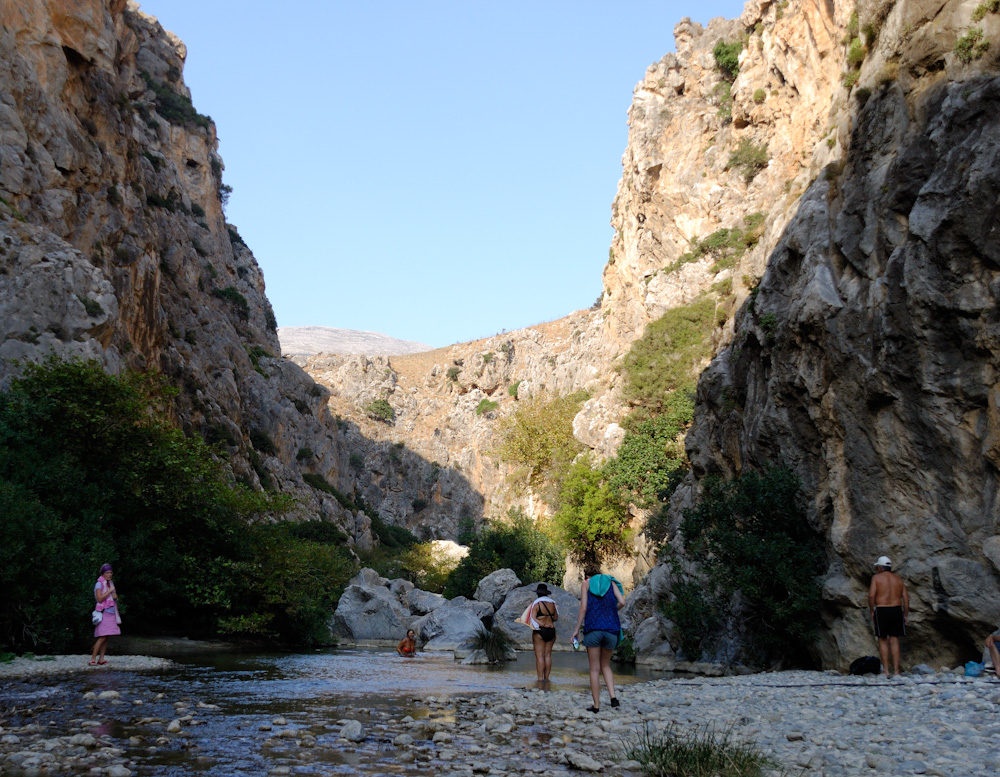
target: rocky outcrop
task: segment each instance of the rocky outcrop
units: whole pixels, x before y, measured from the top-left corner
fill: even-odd
[[[255,489],[273,489],[295,497],[291,519],[334,521],[359,549],[373,546],[370,516],[379,504],[358,500],[351,435],[328,414],[325,390],[296,365],[283,359],[261,271],[235,226],[226,222],[223,207],[226,194],[214,123],[196,110],[182,76],[187,50],[182,42],[126,0],[78,0],[70,4],[45,0],[0,0],[0,261],[0,383],[18,371],[18,361],[37,361],[49,356],[98,359],[113,373],[127,368],[160,371],[178,391],[173,412],[182,428],[215,444],[235,477]],[[313,476],[312,486],[303,483],[303,472]]]
[[[996,237],[1000,131],[995,53],[964,61],[956,44],[973,28],[972,7],[955,2],[899,3],[859,9],[861,29],[870,24],[874,37],[849,101],[836,100],[827,123],[844,156],[828,165],[789,211],[788,225],[770,256],[755,300],[737,316],[733,342],[718,355],[700,381],[695,424],[686,441],[693,474],[674,499],[675,516],[696,495],[700,481],[708,474],[733,475],[771,463],[792,467],[802,480],[812,526],[825,537],[829,564],[822,572],[825,632],[815,642],[821,664],[843,668],[855,657],[873,652],[865,598],[874,558],[885,552],[911,589],[911,618],[905,649],[908,662],[955,663],[980,653],[979,642],[1000,621],[999,570],[992,553],[1000,534],[997,376],[1000,268]],[[1000,31],[1000,15],[988,13],[977,22],[989,37]]]

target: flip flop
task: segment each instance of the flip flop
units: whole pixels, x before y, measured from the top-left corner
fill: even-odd
[[[89,664],[91,666],[97,665],[97,662],[95,661],[90,661]]]
[[[108,662],[106,660],[102,660],[97,662],[98,665],[106,665]]]

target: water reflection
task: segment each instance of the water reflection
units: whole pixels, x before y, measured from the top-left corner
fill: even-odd
[[[0,687],[0,696],[17,707],[7,721],[14,727],[38,722],[54,734],[78,734],[83,726],[107,746],[124,749],[133,772],[158,777],[179,777],[204,774],[265,775],[277,767],[288,767],[295,773],[324,774],[381,774],[413,771],[397,761],[398,753],[380,725],[409,716],[424,719],[433,713],[419,700],[429,695],[473,694],[536,687],[533,655],[523,652],[502,668],[460,665],[447,654],[424,653],[415,658],[403,658],[388,650],[327,650],[304,654],[215,655],[180,659],[176,670],[152,674],[110,671],[32,680]],[[587,660],[582,653],[559,653],[556,658],[550,689],[577,690],[587,699]],[[356,747],[335,743],[345,720],[358,720],[369,727],[369,737]],[[648,674],[616,671],[616,679],[622,684],[650,678]],[[118,699],[83,699],[86,692],[118,691]],[[180,720],[180,732],[167,733],[172,720]],[[436,720],[449,720],[436,710]]]

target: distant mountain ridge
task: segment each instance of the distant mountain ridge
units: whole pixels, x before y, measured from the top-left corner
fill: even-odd
[[[433,350],[433,346],[413,341],[406,341],[375,332],[354,330],[317,326],[301,326],[297,327],[279,327],[277,331],[281,346],[282,355],[313,355],[321,353],[356,355],[375,355],[386,356],[410,354]]]

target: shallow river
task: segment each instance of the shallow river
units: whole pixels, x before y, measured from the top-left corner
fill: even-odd
[[[272,772],[311,775],[413,773],[395,760],[397,754],[389,736],[379,736],[379,724],[405,717],[426,718],[430,712],[419,700],[430,695],[488,693],[501,689],[536,687],[533,655],[519,652],[517,661],[500,667],[458,665],[449,654],[424,653],[413,659],[400,658],[392,651],[338,649],[302,654],[267,654],[217,655],[177,659],[177,669],[161,673],[136,673],[111,669],[3,684],[0,695],[9,725],[39,724],[50,737],[89,731],[112,747],[122,748],[134,774],[177,777],[184,775],[264,775]],[[586,654],[558,652],[554,657],[552,690],[579,690],[582,704],[589,704]],[[371,732],[359,746],[332,746],[345,720],[360,720]],[[625,684],[652,677],[616,666],[616,679]],[[304,755],[291,732],[315,736],[318,745]],[[118,691],[119,699],[83,699],[88,692]],[[174,719],[182,719],[182,734],[168,734],[165,727]]]

